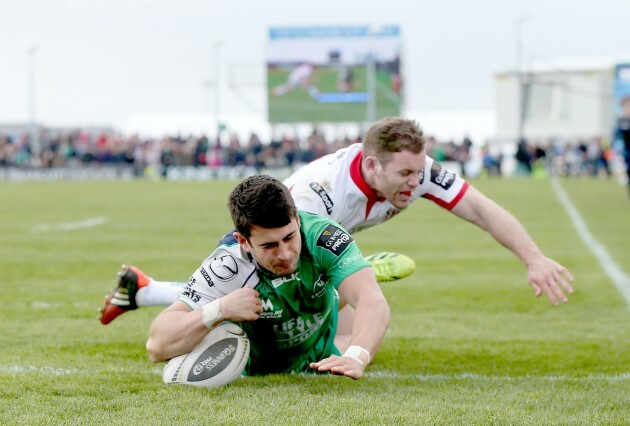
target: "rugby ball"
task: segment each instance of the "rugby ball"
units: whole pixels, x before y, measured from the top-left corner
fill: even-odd
[[[249,357],[250,343],[245,332],[238,325],[228,322],[223,322],[211,330],[191,353],[172,358],[165,366],[163,372],[163,382],[167,384],[183,384],[211,388],[222,386],[230,383],[240,377]]]

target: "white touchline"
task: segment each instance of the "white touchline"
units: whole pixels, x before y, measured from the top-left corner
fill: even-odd
[[[604,246],[597,241],[590,232],[588,228],[580,215],[557,180],[552,178],[551,185],[559,200],[567,212],[574,226],[582,240],[595,256],[599,262],[601,267],[613,282],[626,301],[630,310],[630,279],[623,270],[611,257]]]
[[[102,225],[108,222],[108,218],[104,217],[95,217],[83,221],[63,223],[55,225],[51,225],[43,224],[38,226],[31,229],[31,232],[36,233],[56,231],[72,231],[78,229],[88,228],[96,226]]]
[[[537,381],[575,381],[579,382],[590,381],[601,381],[614,382],[630,380],[630,372],[609,375],[603,374],[595,374],[583,376],[551,375],[498,376],[484,375],[473,373],[447,374],[404,374],[388,371],[370,371],[365,373],[365,377],[373,379],[386,379],[427,381],[440,382],[458,380],[468,380],[490,382]],[[39,374],[43,373],[57,376],[76,375],[92,375],[96,373],[111,374],[129,373],[134,374],[148,374],[162,375],[162,367],[138,368],[122,368],[118,367],[106,368],[90,368],[84,369],[68,368],[59,368],[47,366],[19,365],[12,365],[0,365],[0,373],[27,374]],[[337,380],[331,375],[323,375],[308,373],[298,373],[297,376],[316,379],[328,379]]]
[[[91,368],[87,369],[65,368],[59,368],[47,366],[38,367],[31,365],[17,365],[0,365],[0,372],[5,373],[17,373],[21,374],[36,373],[44,373],[57,376],[74,375],[88,375],[96,373],[114,373],[119,372],[138,373],[147,372],[134,369],[117,368],[111,369],[107,368],[105,369]],[[162,368],[153,367],[148,370],[149,373],[156,374],[162,374]]]
[[[574,377],[563,375],[558,376],[554,375],[548,375],[500,376],[494,376],[482,375],[474,373],[446,374],[401,374],[393,372],[381,371],[371,371],[364,374],[368,378],[401,379],[409,379],[423,381],[437,381],[439,382],[457,380],[470,380],[496,382],[523,381],[535,380],[546,381],[609,381],[613,382],[630,380],[630,373],[623,373],[616,375],[600,375],[596,374],[592,375]]]

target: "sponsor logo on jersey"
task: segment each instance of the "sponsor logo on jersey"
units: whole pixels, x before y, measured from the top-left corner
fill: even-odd
[[[192,301],[196,303],[200,301],[201,297],[195,290],[191,288],[191,284],[188,284],[182,293],[182,296],[189,298]]]
[[[346,266],[360,259],[362,257],[359,255],[352,255],[354,256],[349,256],[341,259],[337,264],[338,268],[342,269]]]
[[[347,151],[342,151],[342,152],[338,154],[329,162],[327,163],[330,165],[334,164],[334,163],[340,159],[341,159],[346,155]]]
[[[317,332],[328,317],[328,313],[318,313],[311,315],[305,315],[290,319],[280,324],[274,324],[273,329],[276,337],[278,348],[283,349],[294,347],[305,341]]]
[[[420,171],[419,184],[421,185],[424,181],[425,174],[425,170],[424,168]]]
[[[199,268],[202,275],[205,280],[210,287],[212,287],[215,285],[210,276],[203,266]]]
[[[446,190],[447,190],[451,187],[454,182],[456,177],[455,173],[449,171],[440,164],[436,162],[434,162],[431,168],[431,176],[430,181]]]
[[[329,224],[320,235],[317,242],[317,246],[325,248],[337,256],[344,252],[347,247],[353,240],[351,236],[348,233],[334,225]]]
[[[271,303],[270,299],[265,299],[267,300],[261,300],[261,306],[264,312],[265,311],[270,311],[274,309],[272,302]]]
[[[331,199],[327,193],[324,189],[319,183],[315,182],[311,182],[309,185],[312,190],[321,198],[325,206],[326,210],[329,215],[332,213],[333,207],[333,203]]]
[[[227,281],[235,277],[238,273],[238,267],[235,259],[230,255],[225,255],[223,256],[217,257],[211,260],[209,266],[212,272],[219,280],[223,281]]]
[[[263,312],[259,314],[259,319],[272,319],[281,318],[283,310],[282,309],[274,310],[274,307],[270,299],[261,300],[261,304]]]
[[[313,293],[312,298],[316,298],[320,297],[325,294],[325,293],[327,286],[327,280],[324,274],[320,274],[313,286]]]
[[[271,281],[272,284],[274,288],[277,288],[283,284],[288,282],[295,281],[300,281],[299,274],[298,272],[295,272],[289,276],[279,277],[272,280]]]

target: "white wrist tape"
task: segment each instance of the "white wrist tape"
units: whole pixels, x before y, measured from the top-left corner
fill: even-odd
[[[359,356],[361,353],[365,353],[367,356],[367,364],[369,364],[371,360],[371,356],[368,350],[360,346],[356,345],[350,345],[347,349],[342,356],[351,358],[353,359],[363,366],[367,365],[365,364]]]
[[[213,328],[217,322],[224,320],[221,313],[221,307],[220,305],[221,299],[217,299],[202,307],[202,320],[205,325],[209,328]]]

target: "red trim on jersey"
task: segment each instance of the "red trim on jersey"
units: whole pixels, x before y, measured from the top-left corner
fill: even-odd
[[[352,161],[349,169],[350,175],[352,179],[357,186],[364,194],[367,198],[367,201],[365,217],[367,219],[371,210],[371,209],[376,202],[380,202],[386,199],[379,197],[376,193],[365,181],[362,175],[361,171],[362,155],[362,151],[360,151]]]
[[[464,195],[469,187],[468,182],[465,182],[460,191],[457,195],[450,203],[440,199],[428,193],[421,196],[432,201],[444,208],[450,211],[455,207]]]

